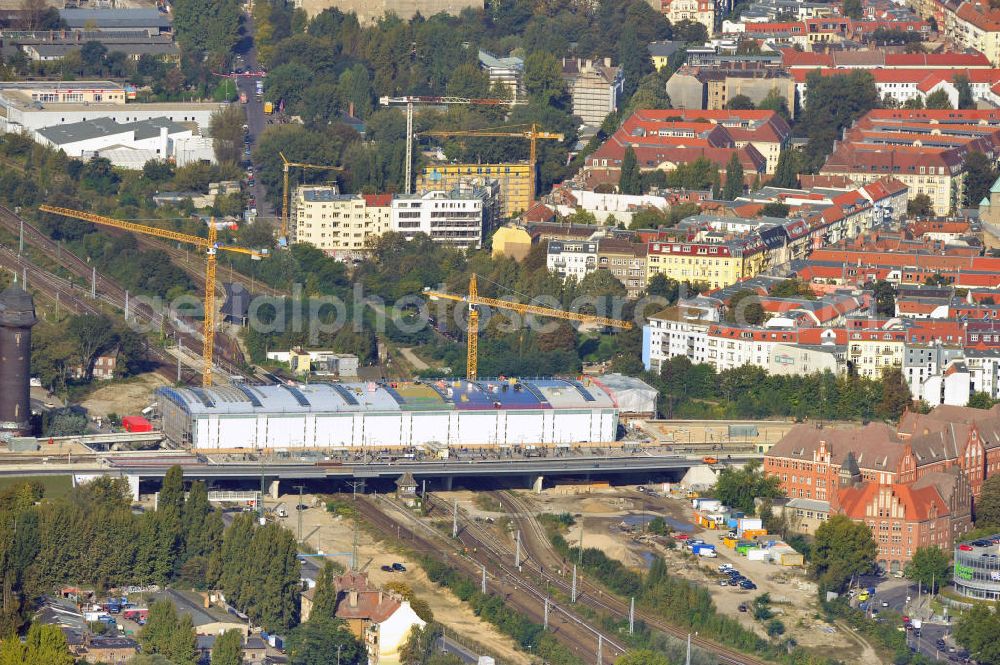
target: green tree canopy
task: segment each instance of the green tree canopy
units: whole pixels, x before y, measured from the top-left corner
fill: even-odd
[[[1000,174],[990,159],[980,151],[973,151],[967,155],[965,163],[966,172],[965,177],[965,188],[963,196],[963,204],[967,207],[976,207],[984,197],[988,198],[990,189]]]
[[[976,603],[972,608],[964,612],[955,627],[954,634],[957,641],[970,652],[972,658],[979,663],[994,665],[1000,662],[1000,640],[996,639],[1000,632],[1000,616],[984,605]]]
[[[752,515],[755,511],[754,498],[764,499],[782,497],[783,493],[780,487],[780,478],[766,475],[759,461],[752,460],[740,468],[726,466],[719,474],[715,489],[715,496],[726,505]]]
[[[841,591],[854,575],[866,574],[873,570],[878,549],[868,526],[862,522],[855,522],[845,515],[834,515],[817,528],[812,551],[811,573],[820,583],[822,588],[837,591]]]
[[[290,633],[288,643],[288,652],[291,665],[336,665],[339,656],[341,665],[360,665],[367,662],[367,653],[364,645],[354,638],[347,625],[343,620],[324,616],[316,616],[299,626]]]
[[[907,565],[905,571],[906,576],[915,582],[920,582],[923,588],[936,594],[938,587],[947,582],[951,569],[949,557],[943,550],[936,546],[921,546],[915,551],[911,560]]]
[[[721,197],[722,199],[732,201],[744,193],[744,170],[737,152],[733,152],[726,167],[726,175]]]
[[[630,144],[626,149],[623,159],[620,176],[619,187],[621,193],[633,195],[642,194],[642,189],[640,171],[637,161],[636,154],[632,146]]]

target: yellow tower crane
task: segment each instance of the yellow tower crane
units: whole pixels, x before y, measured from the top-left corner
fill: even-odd
[[[40,205],[40,211],[77,219],[101,225],[190,244],[205,250],[206,254],[205,293],[204,297],[203,368],[203,385],[207,387],[212,385],[212,373],[214,346],[216,299],[216,253],[220,250],[248,255],[258,260],[267,254],[267,250],[254,250],[221,244],[217,239],[217,232],[213,218],[208,227],[208,238],[181,233],[119,220],[72,209],[45,205]]]
[[[421,132],[425,136],[452,137],[516,137],[528,139],[530,143],[529,162],[531,167],[529,186],[530,200],[534,201],[536,194],[537,140],[556,140],[561,141],[565,139],[564,135],[560,133],[555,133],[539,130],[537,124],[532,123],[528,125],[513,125],[507,127],[513,129],[519,127],[525,127],[526,129],[511,131],[501,131],[492,129],[476,130],[450,130]]]
[[[523,315],[528,314],[544,316],[587,323],[593,323],[627,330],[632,328],[632,324],[628,321],[571,312],[535,305],[526,304],[478,296],[477,277],[474,273],[470,278],[467,295],[458,295],[424,289],[424,294],[431,299],[442,299],[467,303],[469,308],[467,354],[467,377],[469,381],[477,379],[478,361],[478,343],[479,319],[478,306],[488,306],[517,312]]]
[[[344,167],[318,165],[306,163],[294,162],[288,160],[280,151],[279,155],[283,163],[283,202],[280,235],[279,236],[279,243],[283,246],[287,244],[287,240],[289,215],[289,175],[290,167],[297,167],[305,169],[342,171]]]

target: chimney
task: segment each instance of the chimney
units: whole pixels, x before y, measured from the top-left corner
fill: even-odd
[[[381,605],[383,601],[383,591],[380,589],[378,593],[378,604]]]
[[[169,142],[168,131],[169,133],[168,127],[164,126],[160,128],[160,144],[161,150],[160,154],[162,159],[166,160],[169,155]]]
[[[352,117],[352,118],[355,117],[355,105],[353,101],[349,103],[348,115]]]
[[[610,57],[605,57],[604,60],[604,65],[609,68],[612,66],[612,61]]]
[[[208,594],[206,593],[207,594],[202,594],[203,603],[203,607],[207,609],[211,606],[210,600]]]
[[[349,605],[352,607],[357,607],[359,598],[357,590],[351,590],[349,593]]]

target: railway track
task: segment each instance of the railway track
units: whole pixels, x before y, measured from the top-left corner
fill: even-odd
[[[562,558],[551,544],[547,534],[535,516],[535,511],[530,501],[509,490],[492,493],[508,511],[521,530],[523,551],[544,574],[544,567],[565,565]],[[617,618],[628,619],[629,603],[608,592],[602,587],[578,575],[577,584],[578,600],[581,592],[585,598],[599,593],[602,608]],[[692,644],[714,654],[721,663],[736,665],[767,665],[766,661],[742,653],[701,637],[691,636]],[[687,631],[667,623],[655,616],[636,608],[635,617],[650,627],[682,640],[689,638]]]
[[[34,276],[33,285],[43,284],[60,294],[60,303],[63,295],[83,295],[82,301],[75,302],[75,313],[100,313],[99,308],[89,306],[84,285],[94,280],[97,299],[124,313],[128,301],[128,316],[151,329],[158,329],[168,333],[189,349],[201,349],[203,336],[195,331],[200,322],[192,320],[175,321],[141,299],[131,298],[118,282],[99,272],[95,272],[89,263],[63,247],[6,207],[0,206],[0,226],[17,237],[23,224],[25,243],[36,247],[80,280],[79,286],[42,269],[10,249],[0,246],[5,251],[9,261],[16,261],[20,275],[27,266],[29,276]],[[243,354],[237,343],[225,335],[217,335],[215,339],[216,365],[229,375],[241,375],[245,373],[238,369],[246,363]],[[175,357],[169,354],[159,354],[169,364],[175,362]]]
[[[497,593],[505,602],[540,625],[545,623],[545,607],[548,600],[548,627],[553,636],[580,658],[580,662],[601,665],[613,662],[626,648],[612,636],[593,627],[570,610],[548,599],[547,591],[537,588],[533,582],[513,567],[497,561],[486,552],[476,547],[472,539],[463,539],[459,533],[460,546],[386,497],[380,496],[373,499],[364,498],[358,502],[359,512],[376,528],[386,533],[395,532],[417,551],[433,555],[443,555],[444,561],[472,579],[481,582],[485,569],[487,590]],[[598,657],[599,642],[601,653]]]

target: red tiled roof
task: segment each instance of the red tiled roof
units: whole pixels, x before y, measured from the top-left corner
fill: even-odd
[[[390,207],[392,199],[392,194],[362,194],[367,207]]]
[[[987,32],[995,32],[1000,31],[1000,10],[991,8],[987,3],[985,6],[977,0],[975,3],[971,2],[965,2],[961,4],[955,14],[959,18]]]

